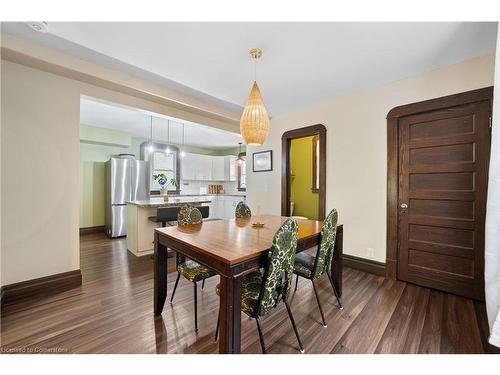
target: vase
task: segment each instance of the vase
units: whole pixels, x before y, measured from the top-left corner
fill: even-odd
[[[161,191],[161,195],[163,196],[164,202],[168,202],[168,193],[167,189],[165,189]]]

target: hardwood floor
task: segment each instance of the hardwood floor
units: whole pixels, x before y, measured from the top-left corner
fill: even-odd
[[[167,304],[162,316],[155,318],[153,314],[153,262],[149,256],[138,258],[127,252],[125,239],[109,240],[101,234],[90,234],[81,237],[81,268],[83,276],[83,286],[53,295],[26,299],[2,306],[1,333],[2,352],[28,351],[66,353],[217,353],[218,345],[213,341],[218,309],[218,299],[214,289],[219,277],[208,279],[203,290],[198,293],[199,333],[194,332],[193,288],[191,283],[181,278],[173,304]],[[297,293],[292,293],[290,303],[307,353],[481,353],[489,350],[485,341],[486,324],[484,305],[468,299],[346,268],[344,274],[343,310],[338,310],[327,278],[318,282],[318,288],[329,327],[323,329],[311,282],[301,278]],[[284,306],[280,304],[278,308],[263,319],[264,336],[269,353],[298,353],[297,343]],[[254,321],[242,314],[242,353],[260,353],[259,339]],[[168,291],[170,296],[176,276],[172,265],[175,261],[173,257],[169,260]]]

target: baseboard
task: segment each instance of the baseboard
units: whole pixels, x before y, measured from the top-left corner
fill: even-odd
[[[386,264],[384,263],[372,260],[344,254],[343,257],[343,262],[344,266],[359,270],[381,276],[386,276]]]
[[[82,283],[82,275],[80,269],[72,271],[66,272],[21,282],[3,286],[1,292],[2,297],[1,300],[2,304],[37,295],[57,293],[69,289],[80,286]]]
[[[105,233],[105,226],[103,225],[101,226],[96,226],[92,227],[80,228],[79,231],[80,235],[84,235],[98,233]]]

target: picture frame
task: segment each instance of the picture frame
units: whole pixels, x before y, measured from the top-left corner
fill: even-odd
[[[272,150],[266,150],[268,151],[254,152],[252,155],[252,162],[253,172],[265,172],[272,171]]]

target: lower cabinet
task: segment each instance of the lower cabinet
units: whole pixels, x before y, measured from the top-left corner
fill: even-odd
[[[210,211],[209,219],[231,219],[235,217],[235,210],[237,205],[239,201],[244,201],[245,197],[229,196],[213,196],[211,203],[208,205],[210,206],[209,213]]]

